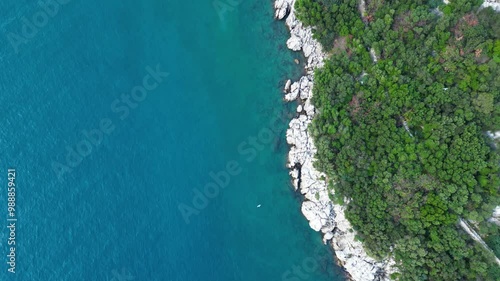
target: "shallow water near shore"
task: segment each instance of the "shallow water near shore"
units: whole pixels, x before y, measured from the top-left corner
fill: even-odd
[[[283,104],[281,90],[286,78],[299,78],[302,71],[293,59],[303,60],[301,54],[288,51],[285,42],[289,35],[284,23],[273,21],[272,1],[242,1],[221,15],[210,1],[95,1],[71,1],[60,8],[35,35],[17,46],[18,54],[6,38],[10,32],[22,35],[23,17],[30,19],[42,9],[32,1],[5,1],[0,4],[2,42],[0,52],[3,70],[0,74],[0,101],[3,124],[0,128],[0,183],[6,187],[7,168],[16,168],[17,194],[16,275],[10,274],[4,261],[0,271],[0,280],[79,280],[210,281],[302,280],[329,281],[344,280],[341,269],[334,265],[333,252],[323,245],[319,234],[310,229],[300,210],[300,198],[292,189],[285,163],[288,149],[285,139],[286,121],[269,122],[279,116],[289,121],[294,114],[293,105]],[[104,127],[113,127],[74,168],[66,160],[67,148],[78,150],[87,132]],[[215,181],[211,174],[229,173],[230,165],[235,171],[215,195],[200,201],[198,192]],[[140,85],[149,74],[157,86],[147,92],[141,101],[125,102],[120,97]],[[0,257],[8,255],[7,234],[5,229],[0,232]],[[54,162],[71,167],[59,179],[53,168]],[[6,219],[6,189],[0,195],[0,213]],[[188,218],[179,211],[180,204],[197,209]],[[151,69],[158,68],[167,75],[155,78]]]

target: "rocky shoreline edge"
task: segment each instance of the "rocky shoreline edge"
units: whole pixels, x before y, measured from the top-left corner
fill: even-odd
[[[348,274],[351,280],[358,281],[389,280],[389,275],[395,271],[393,267],[394,263],[392,260],[378,261],[368,256],[361,243],[355,239],[356,233],[344,214],[345,206],[332,203],[330,198],[325,175],[314,168],[313,163],[315,159],[316,149],[312,137],[309,133],[308,128],[315,114],[315,109],[311,102],[314,74],[316,68],[323,66],[323,62],[327,55],[322,50],[321,44],[312,38],[312,31],[310,27],[304,27],[296,17],[294,11],[295,0],[275,0],[275,17],[279,20],[285,19],[291,35],[287,42],[287,47],[294,51],[302,50],[307,60],[305,68],[306,74],[297,81],[288,80],[284,88],[285,95],[284,99],[289,102],[294,101],[298,102],[297,112],[298,116],[290,121],[286,134],[287,143],[291,146],[288,156],[288,166],[294,187],[304,195],[301,211],[307,219],[311,228],[322,233],[324,242],[332,245],[339,265],[343,267]]]

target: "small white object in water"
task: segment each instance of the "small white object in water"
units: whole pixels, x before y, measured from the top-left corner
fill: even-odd
[[[261,206],[261,204],[257,205],[257,208],[260,208]]]

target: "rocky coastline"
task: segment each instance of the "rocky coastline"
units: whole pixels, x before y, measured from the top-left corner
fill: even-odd
[[[331,244],[335,252],[338,263],[344,268],[352,280],[359,281],[389,280],[389,275],[395,271],[393,267],[393,260],[377,261],[367,255],[361,243],[355,239],[356,233],[344,214],[345,206],[332,203],[330,198],[325,175],[314,168],[313,163],[315,159],[316,149],[312,137],[309,133],[308,128],[312,121],[315,114],[315,109],[311,102],[312,94],[314,69],[323,66],[323,62],[327,55],[322,51],[322,47],[312,36],[312,29],[304,26],[296,17],[294,11],[295,0],[276,0],[274,6],[276,11],[274,16],[279,20],[285,19],[291,35],[287,42],[287,47],[294,51],[302,51],[307,60],[305,68],[306,74],[297,81],[287,80],[284,89],[285,95],[284,99],[289,102],[298,101],[297,117],[291,120],[286,135],[287,142],[290,146],[288,157],[288,166],[294,187],[304,195],[304,201],[301,208],[302,212],[309,222],[311,228],[322,233],[324,242]]]

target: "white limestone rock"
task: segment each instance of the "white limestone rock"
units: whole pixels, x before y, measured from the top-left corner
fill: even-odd
[[[290,5],[288,1],[282,0],[276,0],[274,6],[276,11],[275,12],[275,18],[279,19],[279,20],[283,19],[288,13],[290,8],[289,4]]]
[[[488,131],[486,132],[488,136],[495,140],[500,138],[500,131],[494,132]]]
[[[306,76],[304,76],[299,80],[300,86],[300,98],[303,99],[307,99],[311,97],[312,95],[312,88],[313,84],[312,79],[312,75],[310,78]]]
[[[500,206],[498,206],[494,209],[493,216],[494,217],[500,219]]]
[[[291,101],[296,100],[299,95],[300,88],[300,84],[297,82],[293,82],[290,87],[290,92],[284,96],[286,101]]]
[[[500,0],[484,0],[484,1],[481,7],[492,7],[495,11],[500,12]]]
[[[295,51],[299,51],[302,47],[302,43],[299,37],[293,36],[287,40],[287,47],[292,50]]]
[[[309,224],[312,229],[316,231],[320,231],[322,227],[321,216],[320,210],[319,209],[314,202],[310,201],[306,201],[304,202],[303,202],[301,210],[305,217],[309,220]]]
[[[375,49],[374,48],[370,48],[370,54],[373,61],[374,62],[376,63],[378,60],[377,56],[376,55]]]
[[[310,57],[311,55],[312,53],[313,55],[314,50],[314,46],[309,44],[307,44],[303,46],[303,50],[304,54],[306,57]]]
[[[325,243],[333,238],[334,236],[333,232],[328,232],[324,234],[324,240],[323,242]]]
[[[292,80],[288,79],[285,84],[284,88],[283,92],[284,90],[284,93],[286,93],[290,92],[291,82],[291,81]]]
[[[307,99],[304,105],[304,110],[305,110],[307,115],[309,116],[313,116],[315,113],[315,109],[313,105],[311,103],[310,99]]]
[[[497,206],[494,210],[492,216],[488,221],[497,225],[500,226],[500,206]]]

